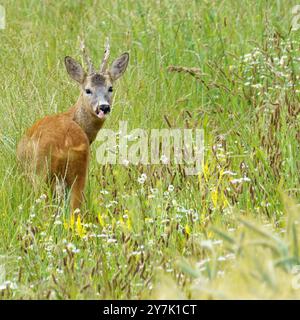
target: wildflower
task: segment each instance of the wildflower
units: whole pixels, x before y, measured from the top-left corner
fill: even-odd
[[[251,179],[247,177],[243,177],[243,178],[236,179],[232,179],[230,182],[233,184],[238,184],[244,182],[250,182],[251,180]]]
[[[126,159],[123,159],[122,164],[127,167],[128,167],[129,163],[130,162]]]
[[[168,192],[170,192],[170,193],[174,191],[174,186],[173,185],[169,185],[168,188]]]
[[[187,235],[190,235],[191,233],[191,232],[190,228],[188,224],[186,224],[184,230]]]
[[[145,220],[146,223],[152,223],[155,221],[151,218],[146,217]]]
[[[156,188],[150,188],[150,192],[153,194],[157,194],[158,193],[158,189]]]
[[[107,243],[115,243],[118,241],[115,239],[111,238],[107,240]]]
[[[147,176],[144,172],[141,176],[141,178],[145,179],[146,181],[147,177]]]
[[[40,197],[40,200],[46,200],[47,198],[46,194],[42,194]]]
[[[208,180],[209,174],[209,170],[208,163],[206,163],[203,168],[203,176],[204,176],[206,183]]]
[[[67,246],[68,249],[70,250],[74,253],[76,253],[80,252],[80,250],[76,248],[76,246],[72,243],[68,243]]]
[[[133,251],[131,254],[131,256],[134,256],[141,255],[141,251]]]
[[[143,173],[138,179],[138,181],[140,184],[144,184],[145,180],[146,182],[147,176],[147,175]]]
[[[223,175],[229,175],[233,176],[237,175],[237,173],[227,170],[225,171],[223,171]]]
[[[168,164],[169,160],[165,155],[162,155],[160,159],[163,164]]]
[[[221,240],[216,240],[211,243],[214,245],[220,245],[224,242]]]
[[[216,209],[218,202],[218,190],[216,189],[211,192],[211,198],[214,206]]]
[[[67,225],[69,227],[73,230],[74,229],[75,219],[75,210],[73,214],[72,212],[70,219],[70,223],[69,226]]]
[[[82,225],[80,216],[79,214],[77,218],[76,229],[77,233],[81,239],[82,238],[85,236],[86,232],[86,231],[83,225]]]
[[[98,233],[97,238],[106,238],[109,236],[105,234],[99,234]]]
[[[105,223],[100,213],[98,213],[98,220],[101,226],[104,227],[105,227]]]

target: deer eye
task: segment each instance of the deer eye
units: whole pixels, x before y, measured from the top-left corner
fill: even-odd
[[[108,90],[109,92],[113,92],[113,87],[111,85]]]
[[[85,90],[86,94],[92,94],[92,91],[89,89],[87,89]]]

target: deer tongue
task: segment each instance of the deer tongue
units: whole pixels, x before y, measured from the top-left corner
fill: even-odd
[[[96,112],[97,117],[101,119],[105,117],[105,113],[99,108],[101,107],[97,107]]]

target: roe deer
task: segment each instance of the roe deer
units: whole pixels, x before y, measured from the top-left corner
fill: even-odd
[[[82,40],[81,48],[85,62],[88,66],[88,72],[84,71],[80,63],[79,63],[69,56],[65,57],[65,64],[67,71],[71,78],[79,83],[80,87],[80,94],[76,104],[67,111],[63,113],[45,117],[37,122],[28,130],[19,143],[17,149],[17,156],[21,163],[25,165],[26,172],[29,172],[32,178],[37,176],[44,178],[54,186],[54,180],[58,179],[71,189],[71,210],[79,209],[83,199],[83,192],[86,181],[90,149],[90,145],[95,139],[98,132],[103,125],[107,115],[111,111],[113,85],[114,81],[118,79],[125,72],[129,59],[129,53],[124,53],[112,63],[111,67],[107,69],[107,65],[110,49],[108,41],[99,71],[95,71],[92,63],[85,50],[84,42]]]

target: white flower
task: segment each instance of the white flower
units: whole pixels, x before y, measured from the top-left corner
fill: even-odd
[[[109,235],[103,234],[97,234],[97,238],[107,238],[108,236]]]
[[[169,160],[165,155],[162,155],[160,159],[163,164],[168,164]]]
[[[42,194],[40,197],[40,200],[46,200],[47,199],[47,195],[46,194]]]
[[[67,248],[73,252],[74,253],[79,253],[80,251],[81,250],[77,249],[75,245],[71,243],[68,243]]]
[[[150,192],[154,194],[157,194],[158,193],[158,189],[156,188],[150,188]]]
[[[258,83],[253,85],[252,86],[252,87],[258,89],[263,87],[262,84]]]
[[[173,185],[169,185],[168,188],[168,192],[173,192],[174,190],[174,186]]]
[[[141,251],[134,251],[130,254],[133,256],[136,256],[141,254]]]
[[[108,191],[103,189],[103,190],[100,191],[100,193],[106,195],[110,193]]]
[[[130,162],[126,159],[123,159],[122,164],[127,167],[128,167],[129,163]]]
[[[227,170],[223,172],[223,175],[229,175],[233,176],[237,175],[237,173]]]
[[[146,182],[147,176],[147,175],[143,173],[138,179],[138,181],[140,184],[144,184],[145,180]]]
[[[215,240],[211,243],[214,245],[220,245],[224,242],[221,240]]]
[[[244,182],[250,182],[251,180],[251,179],[247,177],[243,177],[243,178],[236,179],[232,179],[230,182],[233,184],[238,184]]]
[[[115,239],[111,238],[107,240],[107,243],[115,243],[118,241]]]

